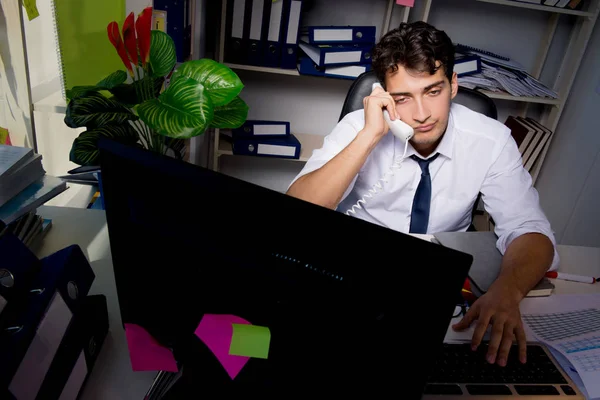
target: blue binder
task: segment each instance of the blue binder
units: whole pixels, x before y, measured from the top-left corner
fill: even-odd
[[[189,0],[153,0],[153,9],[167,12],[167,34],[173,39],[175,46],[177,62],[182,63],[189,57],[191,50],[191,39],[192,29],[190,21],[190,16],[188,11],[189,7]]]
[[[313,60],[313,62],[319,66],[349,65],[356,64],[363,64],[370,63],[373,46],[369,44],[365,45],[318,45],[310,44],[301,39],[299,46],[304,53]]]
[[[474,74],[482,71],[481,60],[480,56],[472,55],[465,56],[460,56],[455,58],[454,72],[457,72],[457,77],[460,77]]]
[[[372,64],[355,65],[326,67],[318,67],[309,57],[301,57],[298,66],[298,70],[301,75],[310,75],[314,76],[353,80],[356,79],[359,75],[372,69]]]
[[[251,20],[251,10],[252,4],[251,0],[227,0],[226,35],[225,52],[224,56],[226,62],[241,64],[247,64],[247,51],[249,44],[249,36]]]
[[[375,44],[376,40],[376,26],[307,26],[302,28],[301,36],[307,36],[307,42],[311,44]]]
[[[232,139],[245,138],[277,137],[279,137],[290,135],[290,122],[284,121],[274,121],[252,120],[246,120],[243,125],[238,128],[232,129]]]
[[[42,268],[31,284],[27,297],[17,304],[13,302],[8,304],[2,316],[0,327],[4,335],[4,345],[0,347],[0,391],[8,389],[16,398],[23,390],[37,392],[51,361],[41,354],[35,354],[34,338],[42,326],[51,326],[54,333],[59,334],[59,326],[68,325],[72,314],[78,311],[82,301],[88,293],[95,276],[79,246],[73,245],[42,259]],[[22,366],[31,364],[31,359],[41,358],[49,364],[41,373]],[[61,338],[52,342],[43,343],[48,353],[58,350]],[[46,366],[41,362],[35,365],[41,370]]]
[[[293,133],[284,137],[278,138],[253,138],[237,139],[233,141],[232,151],[236,155],[243,155],[278,158],[295,159],[300,159],[301,144]]]
[[[252,3],[250,18],[249,39],[249,45],[247,49],[247,64],[260,66],[264,65],[264,57],[267,38],[267,33],[269,26],[269,21],[271,5],[271,0],[246,0]]]
[[[267,20],[268,25],[266,43],[264,49],[263,65],[267,67],[278,68],[280,67],[281,48],[282,44],[281,40],[283,38],[282,33],[284,21],[283,17],[284,5],[284,1],[277,1],[270,4],[269,16]]]
[[[279,0],[284,2],[283,6],[284,22],[281,41],[282,45],[281,52],[281,62],[280,67],[283,69],[295,69],[297,64],[297,55],[298,41],[302,4],[302,0]]]
[[[41,262],[14,234],[10,233],[4,224],[0,220],[0,313],[12,300],[19,301],[18,298],[24,296],[29,288],[32,281],[41,269]]]
[[[65,385],[72,375],[76,376],[82,373],[74,369],[85,367],[85,378],[90,374],[94,365],[108,331],[109,325],[106,299],[105,295],[90,295],[83,299],[81,308],[74,316],[46,375],[36,400],[53,400],[61,398]],[[86,379],[81,384],[71,388],[74,392],[64,393],[66,398],[76,398]]]

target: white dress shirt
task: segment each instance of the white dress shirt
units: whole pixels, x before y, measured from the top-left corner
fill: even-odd
[[[494,220],[498,249],[503,255],[512,240],[525,233],[536,232],[544,234],[556,245],[555,239],[548,220],[539,206],[538,192],[532,185],[532,179],[528,171],[524,169],[521,155],[508,127],[497,121],[453,102],[451,107],[447,130],[432,157],[436,152],[441,154],[429,165],[432,189],[430,213],[427,233],[455,231],[466,231],[470,224],[473,207],[480,192],[486,210]],[[414,195],[421,178],[421,170],[417,162],[409,157],[414,154],[421,157],[409,143],[406,157],[402,159],[405,143],[391,134],[387,134],[371,153],[343,196],[337,210],[344,213],[353,209],[355,217],[405,233],[409,232],[411,211]],[[315,150],[293,183],[301,176],[320,168],[347,146],[364,126],[364,112],[362,109],[347,114],[324,140],[322,148]],[[379,182],[384,187],[370,198],[364,196]],[[401,160],[400,167],[391,174],[390,167]],[[551,269],[556,269],[558,262],[556,249]],[[364,199],[365,203],[353,208],[360,199]],[[383,178],[388,182],[379,181]]]

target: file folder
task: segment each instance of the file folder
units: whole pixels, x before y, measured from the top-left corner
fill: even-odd
[[[284,2],[284,37],[281,55],[281,69],[295,69],[297,64],[297,55],[298,41],[300,22],[302,4],[302,0],[279,0]]]
[[[277,2],[271,3],[268,22],[267,41],[264,50],[263,64],[267,67],[278,68],[280,67],[281,46],[281,41],[283,26],[283,1],[275,1]]]
[[[372,45],[317,45],[309,44],[306,40],[309,38],[305,37],[299,41],[299,46],[304,53],[313,60],[314,63],[319,66],[326,66],[358,64],[365,64],[371,62],[371,54],[373,47]]]
[[[225,59],[229,62],[241,64],[245,63],[247,59],[246,49],[248,48],[249,34],[250,26],[251,0],[227,0],[226,36]]]
[[[92,369],[108,332],[109,325],[106,299],[105,295],[91,295],[83,299],[82,306],[74,316],[46,375],[36,399],[41,400],[76,399]]]
[[[238,155],[247,155],[263,157],[271,157],[291,159],[300,159],[301,144],[293,133],[284,137],[278,138],[253,138],[235,139],[232,146],[233,154]]]
[[[153,0],[153,9],[166,12],[168,22],[166,26],[168,35],[172,38],[174,42],[177,62],[181,63],[187,60],[191,51],[191,28],[189,8],[189,0]]]
[[[246,120],[243,125],[238,128],[232,130],[232,138],[235,139],[242,138],[265,137],[280,137],[290,135],[290,122],[284,121],[273,121],[251,120]]]
[[[301,75],[310,75],[314,76],[353,80],[363,73],[371,70],[372,68],[371,64],[324,67],[318,67],[309,57],[301,57],[298,66],[298,70]]]
[[[248,0],[252,2],[251,10],[249,34],[249,43],[247,57],[247,64],[261,66],[264,64],[264,47],[266,46],[268,25],[268,18],[270,17],[271,1],[269,0]]]
[[[0,390],[6,388],[16,398],[20,400],[35,399],[40,387],[74,313],[78,310],[88,292],[95,276],[79,247],[74,244],[43,259],[41,270],[31,283],[28,293],[23,302],[18,304],[9,303],[4,312],[0,327],[0,338],[4,344],[0,348]]]
[[[309,26],[302,29],[302,35],[308,37],[308,43],[313,44],[375,44],[376,40],[376,26]]]
[[[28,289],[30,284],[41,268],[41,262],[30,250],[27,246],[13,234],[9,232],[5,224],[0,221],[0,314],[7,305],[13,300],[17,300],[17,297],[24,296]]]
[[[471,56],[460,56],[455,58],[454,72],[456,72],[458,77],[475,74],[481,72],[482,69],[481,64],[481,57],[473,55]]]

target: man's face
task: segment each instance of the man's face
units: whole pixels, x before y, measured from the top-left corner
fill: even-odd
[[[444,133],[448,123],[451,101],[456,95],[458,88],[456,73],[454,73],[450,83],[445,75],[444,68],[439,68],[433,76],[426,72],[421,73],[416,71],[405,69],[402,65],[398,65],[398,70],[392,73],[388,72],[386,76],[386,88],[393,98],[396,104],[396,111],[401,120],[413,127],[414,133],[411,143],[416,150],[423,153],[427,153],[434,150]]]

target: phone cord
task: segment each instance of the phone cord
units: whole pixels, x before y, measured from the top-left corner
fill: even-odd
[[[401,168],[401,165],[406,155],[409,141],[407,140],[405,143],[404,152],[402,156],[396,158],[393,164],[388,171],[384,174],[382,178],[377,181],[367,193],[353,205],[351,209],[347,210],[345,214],[348,215],[355,214],[358,209],[362,209],[366,203],[368,199],[372,198],[381,191],[383,190],[383,184],[388,182],[389,178],[393,177],[396,171]]]

